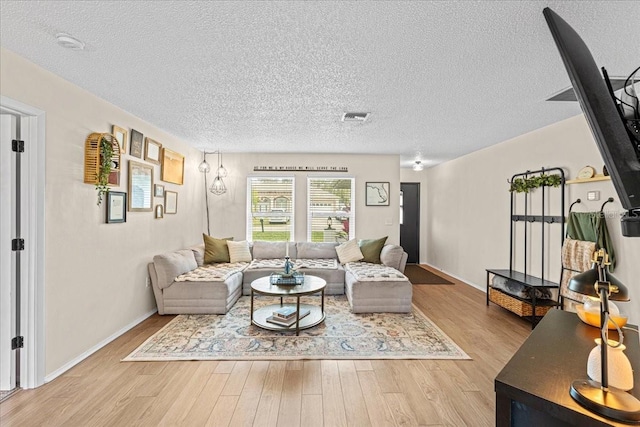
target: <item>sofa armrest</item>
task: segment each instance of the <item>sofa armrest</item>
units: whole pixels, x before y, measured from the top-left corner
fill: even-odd
[[[159,288],[158,283],[158,278],[155,267],[154,262],[148,264],[148,268],[149,276],[151,281],[152,287],[157,305],[158,312],[159,316],[164,314],[164,305],[163,294],[162,289]]]
[[[190,248],[176,251],[154,256],[153,261],[157,278],[156,284],[160,289],[164,289],[172,284],[177,276],[195,269],[198,267],[193,251]]]
[[[382,249],[380,256],[381,262],[385,265],[394,268],[403,273],[404,272],[408,255],[400,245],[396,245],[386,244]]]

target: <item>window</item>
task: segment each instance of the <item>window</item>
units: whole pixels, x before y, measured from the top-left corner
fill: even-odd
[[[354,191],[354,178],[308,178],[308,216],[307,237],[308,241],[317,242],[341,242],[354,238],[355,234]]]
[[[247,226],[247,240],[253,241],[257,240],[270,241],[290,241],[293,235],[294,217],[293,209],[294,203],[294,177],[248,177]]]

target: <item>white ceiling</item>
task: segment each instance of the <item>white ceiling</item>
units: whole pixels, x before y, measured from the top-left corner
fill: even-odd
[[[402,166],[409,166],[417,155],[430,164],[452,159],[580,113],[577,102],[544,102],[546,98],[571,85],[541,12],[548,5],[573,26],[589,46],[598,64],[606,66],[611,76],[628,76],[640,60],[640,1],[575,1],[309,2],[104,1],[0,1],[0,41],[3,46],[154,125],[193,144],[196,148],[229,152],[367,153],[400,154]],[[57,45],[55,35],[63,31],[87,43],[84,51],[70,51]],[[366,123],[344,123],[339,120],[344,111],[372,112]]]

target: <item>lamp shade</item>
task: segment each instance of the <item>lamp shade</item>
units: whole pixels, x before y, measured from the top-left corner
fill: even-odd
[[[203,173],[208,173],[210,170],[210,166],[206,160],[204,158],[203,160],[198,167],[198,170]]]
[[[596,289],[596,284],[599,280],[599,269],[597,267],[576,275],[571,278],[568,286],[569,290],[585,295],[596,297],[600,297]],[[606,275],[606,281],[617,288],[617,292],[613,289],[609,296],[609,300],[622,301],[629,301],[629,295],[627,287],[611,274],[607,272]]]

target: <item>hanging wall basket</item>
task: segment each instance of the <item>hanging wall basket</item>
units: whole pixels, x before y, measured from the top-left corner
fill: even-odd
[[[118,186],[120,182],[121,159],[120,154],[120,146],[115,136],[108,133],[92,133],[87,138],[85,144],[84,182],[90,184],[95,184],[98,191],[98,205],[101,205],[102,197],[108,190],[108,186]]]

